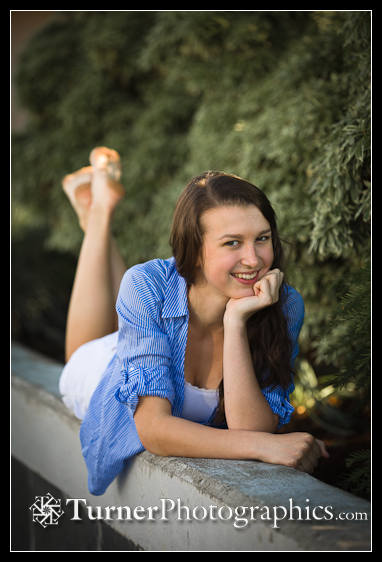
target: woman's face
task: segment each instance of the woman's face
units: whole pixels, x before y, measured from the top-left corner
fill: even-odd
[[[241,206],[230,205],[217,207],[206,211],[201,217],[201,225],[204,232],[202,254],[203,262],[198,261],[200,272],[200,280],[203,285],[208,284],[212,290],[230,298],[239,298],[253,295],[253,284],[263,277],[271,268],[274,258],[271,228],[269,223],[256,205]]]

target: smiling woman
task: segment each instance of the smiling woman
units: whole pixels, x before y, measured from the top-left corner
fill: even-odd
[[[223,261],[229,270],[228,274],[242,284],[252,287],[253,283],[261,279],[271,268],[274,258],[271,234],[271,229],[268,222],[257,207],[253,205],[245,206],[228,205],[210,209],[204,213],[202,219],[202,227],[204,235],[203,270],[208,275],[208,264],[214,264],[218,260]],[[228,226],[231,230],[240,233],[233,235],[218,235]],[[263,236],[260,230],[266,225],[264,232],[268,232],[269,236]],[[227,237],[231,239],[225,242],[220,242]],[[253,295],[252,290],[247,295]],[[245,296],[241,292],[239,296]],[[232,288],[237,288],[236,284]]]
[[[89,476],[89,491],[101,495],[130,459],[145,448],[157,455],[261,460],[312,472],[321,455],[327,456],[323,443],[306,433],[275,434],[277,427],[287,423],[293,410],[288,397],[293,390],[293,363],[298,351],[298,338],[304,315],[303,300],[296,290],[285,284],[282,269],[282,250],[272,206],[260,189],[238,177],[219,172],[208,172],[191,180],[182,193],[175,208],[170,237],[173,256],[136,265],[124,273],[119,253],[110,236],[111,215],[123,192],[110,177],[95,168],[89,188],[91,202],[87,210],[86,228],[69,312],[67,336],[71,343],[71,356],[61,377],[61,389],[67,404],[80,404],[76,414],[83,419],[80,437]],[[115,297],[119,331],[112,332]],[[94,330],[103,331],[102,337],[90,337]]]
[[[280,274],[272,297],[268,298],[268,279],[275,279],[275,275],[265,277],[270,270],[283,270],[283,251],[277,228],[275,213],[266,195],[258,188],[240,177],[219,172],[208,172],[192,179],[181,195],[175,209],[170,240],[179,273],[186,279],[189,287],[190,319],[198,322],[200,330],[206,325],[220,327],[227,318],[224,314],[235,305],[248,307],[240,321],[245,322],[250,351],[257,380],[274,409],[277,401],[280,425],[289,421],[292,410],[288,397],[293,390],[292,370],[294,360],[298,352],[297,339],[302,325],[304,310],[302,298],[292,287],[287,286]],[[226,376],[219,384],[220,404],[215,418],[221,423],[225,422]],[[237,278],[236,273],[256,272],[254,281]],[[287,306],[294,310],[295,318],[285,310]],[[251,298],[250,303],[242,301],[244,297]]]

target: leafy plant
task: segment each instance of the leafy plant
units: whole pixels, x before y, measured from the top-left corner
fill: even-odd
[[[347,472],[341,477],[341,484],[348,490],[356,494],[358,494],[370,499],[371,493],[371,449],[361,450],[351,454],[346,461]]]

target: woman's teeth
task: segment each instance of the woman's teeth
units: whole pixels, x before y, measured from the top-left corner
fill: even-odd
[[[257,272],[252,273],[254,274],[231,274],[234,276],[239,278],[248,280],[256,278]]]

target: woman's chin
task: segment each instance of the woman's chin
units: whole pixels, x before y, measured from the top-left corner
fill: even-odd
[[[239,287],[234,289],[230,291],[230,298],[242,298],[247,297],[254,296],[254,293],[253,286],[242,286],[244,287]]]

